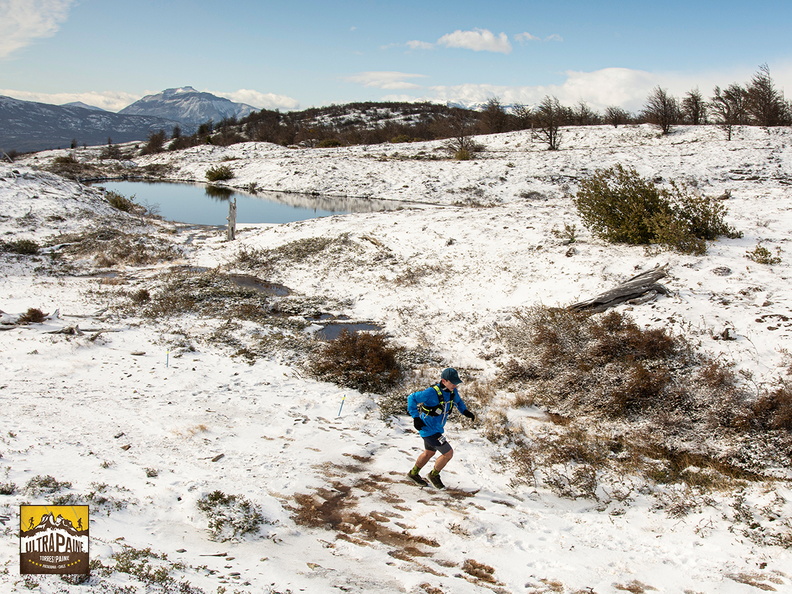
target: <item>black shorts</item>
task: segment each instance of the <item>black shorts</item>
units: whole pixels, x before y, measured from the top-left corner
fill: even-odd
[[[442,454],[446,454],[452,450],[452,448],[442,433],[438,433],[430,436],[423,437],[425,450],[438,451]]]

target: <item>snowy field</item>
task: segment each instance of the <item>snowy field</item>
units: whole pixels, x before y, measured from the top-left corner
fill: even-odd
[[[135,217],[109,207],[101,192],[40,170],[63,151],[43,152],[0,167],[0,241],[63,239],[35,256],[0,254],[0,407],[0,519],[0,590],[11,592],[400,592],[422,594],[557,592],[792,592],[792,479],[751,483],[739,492],[711,492],[688,514],[674,517],[637,483],[627,497],[562,498],[550,490],[516,482],[502,449],[481,434],[488,410],[477,410],[477,423],[453,423],[447,430],[456,455],[443,474],[449,492],[415,488],[404,479],[421,445],[408,417],[382,420],[377,397],[313,380],[300,361],[276,345],[252,359],[242,355],[283,329],[229,321],[222,315],[138,316],[132,297],[161,289],[178,271],[207,269],[233,275],[245,254],[328,241],[333,248],[273,269],[264,280],[286,286],[303,309],[379,324],[397,344],[433,354],[421,369],[431,377],[450,364],[485,386],[498,361],[497,329],[512,322],[515,310],[535,305],[563,306],[592,297],[645,270],[668,264],[667,295],[645,304],[619,306],[642,326],[667,328],[733,368],[758,389],[789,377],[792,296],[789,241],[792,224],[792,129],[742,128],[729,143],[717,127],[681,127],[664,137],[649,125],[563,129],[560,151],[549,152],[526,131],[476,138],[487,149],[472,161],[449,161],[439,142],[324,149],[287,148],[261,143],[199,148],[138,158],[124,167],[168,164],[170,180],[203,181],[207,169],[224,163],[235,172],[229,186],[295,192],[303,203],[311,193],[408,201],[416,208],[330,217],[283,225],[241,225],[236,241],[228,242],[223,228],[200,228]],[[683,181],[705,194],[724,197],[727,221],[744,235],[711,243],[704,257],[604,243],[585,230],[571,201],[580,178],[619,163],[660,182]],[[19,576],[18,505],[54,500],[90,503],[93,573],[86,584],[70,584],[54,576]],[[169,250],[170,259],[137,262],[71,252],[67,235],[112,230],[146,238],[150,249]],[[199,503],[216,490],[251,502],[263,520],[257,529],[231,541],[214,534]],[[760,244],[781,260],[769,266],[745,257]],[[31,307],[50,314],[43,323],[17,324]],[[45,475],[56,479],[50,492],[34,492],[30,480]],[[537,430],[550,421],[533,408],[522,421]],[[77,160],[95,159],[100,148],[75,150]],[[565,224],[578,230],[574,244],[563,239]],[[298,332],[317,331],[315,322]]]

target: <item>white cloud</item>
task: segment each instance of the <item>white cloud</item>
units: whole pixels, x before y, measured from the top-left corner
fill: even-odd
[[[540,38],[531,34],[532,33],[525,32],[514,35],[514,39],[522,43],[526,42],[535,41],[540,41]]]
[[[6,58],[15,51],[32,43],[35,39],[53,36],[58,30],[62,22],[66,20],[69,10],[77,0],[1,0],[0,5],[0,58]]]
[[[143,95],[112,91],[75,93],[41,93],[15,90],[11,89],[0,89],[0,94],[22,100],[58,105],[75,102],[80,102],[110,111],[117,111],[140,99]]]
[[[435,47],[432,43],[415,40],[411,40],[413,41],[408,41],[406,45],[411,49],[416,49],[425,50],[432,49]]]
[[[654,72],[614,67],[589,72],[567,71],[565,80],[559,84],[530,86],[509,86],[469,83],[452,86],[432,86],[420,100],[440,102],[454,102],[466,105],[482,104],[492,97],[497,97],[506,105],[517,103],[536,105],[546,96],[556,96],[562,105],[573,106],[582,101],[588,104],[591,108],[601,112],[608,106],[619,106],[632,112],[640,112],[653,88],[659,86],[667,90],[671,95],[681,98],[690,90],[698,88],[704,97],[709,97],[716,85],[723,87],[733,82],[748,83],[756,69],[732,69],[708,72]],[[792,64],[771,65],[771,74],[777,87],[788,92],[792,87]]]
[[[215,95],[229,99],[235,102],[244,103],[260,109],[268,109],[273,110],[277,109],[292,110],[299,108],[299,103],[297,100],[287,96],[270,93],[262,93],[254,90],[242,89],[232,92],[206,91]]]
[[[552,34],[545,38],[545,41],[550,41],[563,42],[563,37],[557,34]]]
[[[405,73],[392,71],[369,71],[346,77],[344,80],[360,84],[367,87],[373,87],[390,90],[405,89],[417,89],[421,86],[405,79],[418,78],[425,78],[427,75]]]
[[[503,53],[507,54],[512,51],[512,47],[505,33],[501,33],[497,36],[490,31],[485,29],[475,29],[471,31],[464,31],[458,30],[454,32],[443,36],[437,41],[438,45],[442,45],[447,47],[469,49],[476,51],[485,51]]]

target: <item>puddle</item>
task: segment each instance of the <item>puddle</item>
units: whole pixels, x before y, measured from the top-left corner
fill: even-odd
[[[350,333],[354,333],[362,331],[381,331],[383,327],[370,323],[348,323],[332,323],[325,326],[316,332],[317,337],[327,340],[336,340],[345,329]]]
[[[291,294],[291,290],[287,287],[283,285],[275,283],[267,282],[250,275],[238,274],[230,274],[228,277],[231,282],[240,287],[249,288],[267,295],[276,296],[287,296]]]
[[[207,272],[212,269],[207,267],[183,265],[173,266],[169,269],[171,272],[180,273],[178,272],[199,274]]]
[[[80,274],[75,276],[85,278],[113,279],[120,277],[118,271],[103,270],[98,271],[85,274]]]

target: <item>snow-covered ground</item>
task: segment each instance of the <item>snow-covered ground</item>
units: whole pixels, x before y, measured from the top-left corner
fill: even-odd
[[[639,488],[629,498],[563,499],[544,488],[516,484],[501,448],[481,436],[486,410],[475,423],[448,426],[456,455],[443,475],[452,492],[421,491],[403,480],[421,445],[406,416],[389,424],[379,418],[378,397],[311,380],[301,365],[277,350],[250,363],[213,339],[224,320],[199,317],[148,319],[112,307],[136,290],[151,289],[174,267],[228,268],[240,254],[326,239],[339,247],[273,270],[269,278],[330,313],[379,324],[399,345],[433,352],[430,375],[449,364],[482,381],[494,373],[497,327],[511,322],[515,309],[539,304],[566,305],[589,298],[654,265],[668,264],[667,295],[645,305],[619,306],[643,326],[669,328],[762,387],[788,375],[792,296],[789,247],[792,170],[792,129],[741,128],[730,143],[716,127],[680,128],[664,138],[649,126],[564,129],[560,151],[549,152],[526,131],[477,138],[487,148],[475,161],[448,161],[440,142],[325,149],[299,149],[252,143],[223,147],[206,146],[141,158],[134,165],[170,164],[172,179],[202,181],[209,166],[229,165],[235,187],[335,195],[414,201],[416,208],[330,217],[285,225],[243,225],[232,243],[223,231],[136,220],[107,206],[100,192],[37,170],[63,151],[36,154],[0,169],[0,242],[33,239],[42,245],[57,234],[118,228],[180,250],[181,255],[167,263],[117,264],[97,274],[97,261],[74,256],[0,256],[1,364],[0,484],[13,494],[0,495],[0,516],[8,516],[0,543],[0,583],[5,591],[179,591],[179,581],[205,592],[645,592],[711,592],[792,591],[792,552],[748,536],[740,510],[755,509],[751,522],[792,539],[789,482],[754,483],[740,493],[714,493],[688,515],[672,517]],[[720,239],[702,257],[607,244],[591,237],[570,201],[580,177],[619,163],[662,182],[684,181],[707,195],[727,195],[728,223],[743,233],[740,239]],[[70,496],[91,502],[92,557],[111,569],[124,546],[168,556],[149,563],[170,566],[172,581],[156,587],[124,572],[96,569],[88,585],[69,585],[56,578],[18,575],[17,505]],[[235,542],[212,541],[198,500],[215,490],[249,499],[265,518],[260,530]],[[72,486],[34,498],[25,488],[31,477],[49,475]],[[745,256],[760,244],[781,260],[777,265],[758,264]],[[31,307],[54,315],[41,324],[12,324]],[[233,329],[244,345],[263,331],[246,322]],[[576,243],[564,240],[564,225],[576,225]],[[100,149],[84,149],[74,156],[87,160]],[[713,340],[727,330],[737,340]],[[527,423],[547,424],[538,412]],[[82,333],[52,333],[77,326]]]

